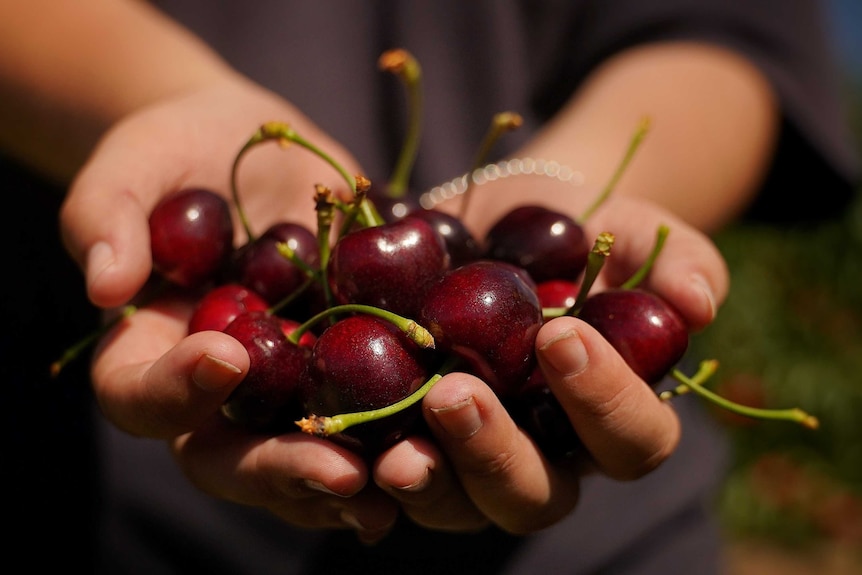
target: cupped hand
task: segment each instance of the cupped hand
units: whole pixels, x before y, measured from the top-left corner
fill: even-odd
[[[101,340],[90,368],[97,402],[108,420],[130,434],[169,441],[189,479],[209,493],[231,501],[264,506],[296,525],[320,527],[347,527],[374,534],[392,524],[397,504],[372,487],[366,487],[367,467],[357,457],[326,442],[296,433],[286,437],[263,438],[227,425],[218,410],[249,369],[249,355],[237,340],[221,332],[207,331],[187,335],[187,325],[195,302],[189,295],[168,294],[145,304]],[[282,121],[336,159],[350,174],[360,173],[354,159],[288,103],[240,78],[230,80],[166,100],[126,117],[106,134],[72,185],[61,211],[61,228],[68,251],[84,271],[89,297],[96,306],[111,308],[125,304],[142,290],[152,273],[148,215],[159,199],[186,186],[206,187],[231,199],[230,170],[237,153],[263,122]],[[350,192],[345,181],[328,163],[298,146],[284,149],[275,144],[257,146],[242,157],[238,172],[238,189],[247,218],[257,234],[276,221],[291,220],[315,229],[314,186],[321,183],[343,197]],[[236,220],[237,246],[248,238]]]
[[[586,450],[584,457],[549,460],[515,422],[491,390],[477,378],[459,372],[444,376],[426,396],[422,405],[434,439],[413,438],[392,448],[375,463],[374,478],[379,487],[400,501],[406,513],[418,523],[435,529],[472,530],[491,523],[513,533],[531,533],[558,522],[578,504],[580,478],[586,473],[601,473],[619,480],[634,480],[654,470],[673,453],[682,433],[673,406],[660,400],[653,389],[638,377],[596,329],[574,317],[561,317],[545,322],[536,339],[537,358],[550,388],[562,406]],[[710,239],[657,206],[622,197],[610,202],[589,221],[589,232],[613,231],[616,241],[595,289],[622,284],[643,262],[651,251],[659,224],[671,228],[662,251],[641,287],[657,292],[679,310],[692,332],[703,328],[711,322],[728,289],[728,273],[723,259]]]

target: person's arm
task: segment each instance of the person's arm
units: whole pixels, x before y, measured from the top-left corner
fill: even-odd
[[[743,57],[721,47],[681,42],[638,45],[611,58],[597,68],[562,110],[517,156],[552,159],[583,172],[586,181],[581,192],[559,189],[530,196],[529,201],[542,201],[577,213],[611,178],[638,124],[647,116],[652,126],[613,194],[647,199],[672,211],[694,226],[709,233],[732,221],[754,197],[769,165],[777,133],[778,118],[777,103],[770,86],[761,73]],[[494,182],[495,190],[472,195],[468,217],[480,236],[489,225],[511,207],[526,201],[518,178]]]
[[[147,3],[133,0],[82,0],[74,2],[1,0],[0,5],[0,123],[4,128],[0,133],[0,149],[62,183],[68,183],[86,160],[100,136],[119,119],[131,112],[154,102],[225,79],[233,74],[217,54],[195,37],[165,17]]]

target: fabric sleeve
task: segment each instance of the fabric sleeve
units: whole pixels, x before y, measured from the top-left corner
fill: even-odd
[[[593,68],[615,53],[641,43],[674,40],[691,40],[715,43],[739,52],[757,66],[771,84],[778,98],[781,111],[781,135],[773,163],[761,193],[747,216],[758,219],[797,221],[821,219],[839,213],[853,196],[860,177],[859,157],[847,117],[847,101],[832,44],[825,5],[815,0],[748,0],[744,2],[728,2],[724,0],[616,0],[596,0],[573,12],[568,36],[570,44],[558,64],[565,67],[568,72],[555,77],[567,79],[556,85],[546,85],[539,96],[553,109]]]

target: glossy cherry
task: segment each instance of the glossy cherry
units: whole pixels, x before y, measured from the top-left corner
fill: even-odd
[[[418,322],[432,333],[438,349],[453,353],[465,360],[475,374],[481,378],[501,397],[508,397],[523,386],[535,365],[534,343],[543,319],[538,297],[515,267],[504,263],[485,260],[467,264],[449,271],[427,291]]]
[[[466,227],[461,219],[451,214],[434,209],[420,209],[410,212],[409,216],[424,220],[430,224],[443,239],[451,258],[451,267],[456,267],[478,259],[482,256],[482,250],[478,241]]]
[[[313,336],[297,345],[287,340],[287,334],[296,327],[296,323],[262,311],[251,311],[239,315],[223,330],[243,344],[249,353],[250,363],[249,371],[244,379],[234,390],[223,405],[223,413],[232,421],[254,430],[278,433],[294,429],[292,421],[302,414],[302,400],[301,389],[311,354],[310,344],[314,341]]]
[[[569,308],[574,305],[579,292],[580,286],[578,282],[570,280],[556,279],[549,279],[537,284],[536,291],[543,308]]]
[[[326,329],[318,338],[314,346],[304,390],[306,412],[317,415],[332,415],[377,409],[399,401],[420,387],[429,378],[433,351],[420,348],[389,322],[369,315],[356,315],[342,319]],[[391,445],[415,427],[421,418],[419,403],[386,418],[353,427],[330,437],[358,452],[372,455]]]
[[[509,262],[526,269],[537,284],[549,279],[577,279],[584,269],[591,246],[581,225],[567,215],[539,205],[524,205],[513,209],[502,217],[489,229],[484,240],[485,257]]]
[[[229,204],[222,196],[204,188],[187,188],[165,197],[154,207],[149,217],[149,224],[153,265],[154,270],[170,281],[180,286],[194,288],[214,279],[223,269],[233,249],[234,228]]]
[[[212,330],[223,331],[238,315],[250,311],[265,311],[268,307],[267,302],[261,297],[247,287],[234,283],[229,283],[214,287],[199,300],[189,321],[189,333],[194,333],[205,330]]]
[[[238,250],[234,259],[232,268],[234,280],[253,290],[261,296],[271,305],[278,304],[284,298],[293,293],[305,283],[308,277],[307,271],[283,255],[278,248],[278,244],[284,244],[292,250],[296,257],[312,270],[318,266],[320,258],[317,238],[309,229],[297,223],[289,222],[277,222],[271,226],[261,235]]]
[[[622,289],[618,288],[595,293],[586,299],[577,316],[591,325],[617,350],[634,372],[650,385],[655,385],[673,368],[686,352],[689,342],[689,335],[685,322],[677,311],[657,294],[640,289]]]
[[[353,231],[341,237],[332,248],[328,268],[328,279],[334,297],[338,303],[359,303],[384,308],[400,315],[413,318],[422,304],[426,289],[450,267],[450,257],[442,239],[427,222],[414,218],[404,218],[397,221]]]

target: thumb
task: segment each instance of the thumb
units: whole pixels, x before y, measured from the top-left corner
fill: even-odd
[[[574,317],[561,317],[547,322],[539,332],[536,343],[538,359],[549,386],[568,416],[575,430],[601,470],[615,479],[634,479],[644,475],[659,465],[674,451],[680,436],[680,424],[673,409],[659,399],[655,392],[628,367],[623,359],[599,333],[586,323]]]

